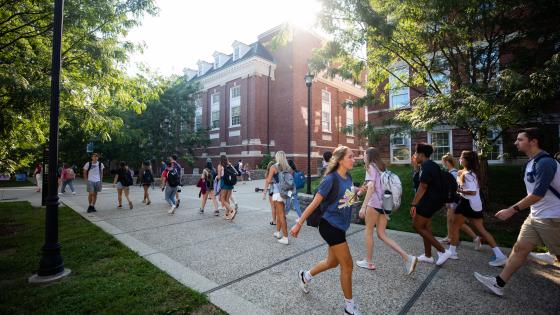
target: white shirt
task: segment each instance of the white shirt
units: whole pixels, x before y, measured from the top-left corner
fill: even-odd
[[[468,200],[472,209],[477,212],[482,211],[482,203],[479,191],[479,187],[477,178],[475,173],[468,171],[464,176],[464,183],[462,186],[458,181],[458,185],[465,191],[474,191],[476,195],[469,195],[460,193],[461,197],[462,197]]]
[[[531,217],[537,219],[556,218],[560,218],[560,199],[548,189],[542,199],[536,203],[530,206],[530,213]],[[526,166],[524,180],[526,187],[527,194],[532,194],[538,184],[535,180],[533,183],[529,182],[527,173],[532,171],[534,160],[530,160]],[[557,165],[556,171],[550,185],[558,191],[560,191],[560,165],[554,161]],[[536,171],[539,172],[538,166],[540,165],[542,170],[544,160],[539,160],[537,163],[537,167]]]
[[[99,163],[101,163],[101,172],[103,172],[104,167],[103,163],[102,163],[98,161],[97,163],[87,162],[84,166],[83,168],[84,172],[87,172],[89,168],[89,164],[92,163],[91,168],[88,173],[88,181],[95,182],[100,182],[101,180],[101,175],[99,171]]]

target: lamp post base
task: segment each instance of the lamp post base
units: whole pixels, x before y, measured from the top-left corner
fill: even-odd
[[[57,274],[48,276],[40,276],[37,274],[35,274],[28,278],[28,282],[31,283],[38,283],[36,284],[45,283],[49,283],[55,281],[56,281],[67,276],[71,273],[70,269],[65,268],[63,271]]]

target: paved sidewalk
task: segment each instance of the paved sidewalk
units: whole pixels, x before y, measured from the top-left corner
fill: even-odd
[[[327,247],[315,228],[304,227],[298,239],[290,239],[290,246],[280,245],[272,236],[273,228],[269,225],[270,209],[267,201],[262,200],[262,193],[254,193],[254,187],[263,187],[263,180],[236,185],[240,211],[234,222],[225,221],[222,217],[213,217],[211,204],[207,204],[205,214],[199,214],[198,190],[195,186],[183,187],[181,206],[173,217],[167,214],[168,207],[160,190],[150,190],[153,202],[149,207],[141,203],[143,189],[133,186],[131,193],[134,204],[134,210],[116,208],[116,190],[106,183],[97,204],[98,213],[86,214],[87,198],[84,184],[77,183],[77,196],[67,194],[61,197],[63,202],[184,284],[207,295],[214,304],[231,314],[343,314],[338,269],[325,272],[314,279],[309,294],[303,294],[297,286],[296,275],[299,269],[307,269],[326,256]],[[504,298],[497,297],[486,291],[473,277],[473,270],[485,274],[496,274],[500,269],[487,265],[492,251],[486,246],[482,252],[475,252],[471,243],[463,242],[458,252],[461,259],[447,262],[442,268],[420,263],[412,276],[404,275],[400,258],[397,254],[376,238],[375,251],[376,272],[354,267],[354,297],[363,314],[447,314],[451,313],[512,314],[560,314],[560,266],[542,266],[533,262],[526,264],[509,283]],[[389,230],[389,234],[408,252],[418,255],[423,252],[421,238],[414,234]],[[353,224],[348,232],[348,239],[354,260],[361,259],[365,256],[363,226]],[[30,187],[0,189],[0,199],[16,198],[30,201],[37,206],[40,201],[40,194]],[[295,222],[295,212],[288,215],[289,227]]]

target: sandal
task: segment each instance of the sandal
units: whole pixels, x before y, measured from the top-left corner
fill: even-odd
[[[233,213],[230,218],[231,221],[233,221],[235,217],[238,212],[237,210],[234,210],[232,211]]]
[[[269,224],[273,226],[277,224],[272,221],[271,220]]]

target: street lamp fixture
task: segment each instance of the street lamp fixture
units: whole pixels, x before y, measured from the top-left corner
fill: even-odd
[[[308,89],[308,137],[307,172],[307,188],[306,193],[311,195],[311,128],[312,123],[311,104],[311,90],[312,82],[314,77],[311,73],[307,73],[304,78],[306,85]]]

